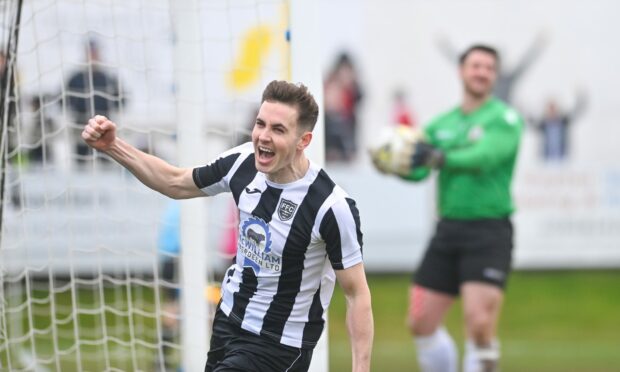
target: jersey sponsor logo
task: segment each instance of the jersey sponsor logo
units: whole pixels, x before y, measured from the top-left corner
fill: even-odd
[[[435,132],[435,138],[439,141],[444,141],[451,140],[453,139],[455,135],[452,131],[443,129],[440,129]]]
[[[289,200],[281,198],[278,208],[278,215],[281,221],[286,221],[292,218],[298,206],[298,205]]]
[[[281,269],[281,258],[271,252],[271,235],[269,225],[260,218],[253,216],[246,220],[243,224],[239,232],[238,247],[240,253],[244,256],[243,267],[251,267],[257,275],[263,269],[279,272]]]

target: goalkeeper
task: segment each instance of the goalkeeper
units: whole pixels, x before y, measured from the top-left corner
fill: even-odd
[[[500,352],[496,330],[503,299],[503,292],[510,269],[513,244],[513,229],[510,216],[514,209],[510,190],[523,124],[521,117],[505,103],[491,96],[498,69],[499,59],[497,51],[485,45],[474,45],[461,54],[459,70],[465,94],[460,105],[436,117],[424,130],[424,140],[410,145],[401,153],[391,153],[386,158],[385,148],[373,154],[373,161],[381,171],[393,173],[409,181],[421,181],[429,175],[432,169],[438,169],[438,208],[440,219],[420,266],[415,274],[410,292],[409,325],[414,338],[421,371],[457,372],[457,351],[453,340],[442,325],[444,316],[459,294],[462,299],[466,338],[463,372],[497,371]]]

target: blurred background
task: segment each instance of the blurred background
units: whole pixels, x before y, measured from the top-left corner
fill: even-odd
[[[361,212],[365,254],[376,324],[373,370],[416,371],[414,344],[405,326],[409,282],[432,231],[435,216],[433,180],[416,185],[380,175],[371,166],[366,150],[383,131],[398,124],[421,127],[434,115],[458,103],[461,95],[455,57],[472,42],[496,45],[503,59],[496,94],[517,108],[526,120],[513,191],[516,200],[514,273],[509,282],[499,330],[503,371],[620,371],[620,170],[617,115],[620,49],[614,46],[620,4],[612,0],[575,1],[405,0],[291,0],[144,1],[0,0],[1,137],[0,370],[172,370],[204,356],[209,318],[217,299],[217,284],[235,249],[235,209],[230,197],[173,203],[142,186],[117,164],[83,146],[78,136],[87,118],[98,112],[118,122],[121,136],[146,151],[183,166],[203,165],[222,151],[248,139],[264,85],[275,78],[306,82],[322,105],[323,118],[310,153],[357,202]],[[344,322],[344,296],[337,290],[330,308],[328,340],[315,354],[326,359],[315,370],[350,370],[350,348]],[[463,340],[459,306],[449,313],[448,328],[457,340]],[[550,117],[563,117],[561,130],[549,130]],[[191,324],[202,341],[188,345]]]

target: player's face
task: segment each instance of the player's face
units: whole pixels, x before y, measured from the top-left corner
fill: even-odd
[[[287,183],[297,179],[295,170],[298,165],[297,162],[311,138],[311,133],[300,130],[297,121],[298,114],[297,109],[289,105],[277,102],[270,102],[266,101],[261,105],[252,133],[252,141],[254,145],[255,157],[255,162],[257,170],[266,174],[270,180],[280,183]]]
[[[466,93],[478,98],[482,98],[491,93],[497,76],[497,62],[495,58],[492,54],[482,51],[475,50],[470,53],[460,67],[460,73]]]

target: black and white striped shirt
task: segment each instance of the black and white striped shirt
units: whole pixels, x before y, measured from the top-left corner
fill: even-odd
[[[265,174],[257,171],[252,143],[246,143],[222,154],[218,159],[207,165],[193,170],[194,183],[209,196],[224,192],[231,192],[240,212],[240,220],[236,261],[228,270],[222,284],[221,310],[245,330],[272,338],[283,344],[295,347],[314,348],[324,328],[324,314],[330,302],[335,282],[334,269],[345,269],[362,262],[362,236],[358,211],[354,201],[330,179],[323,169],[312,162],[304,177],[291,183],[277,184],[268,180]]]

